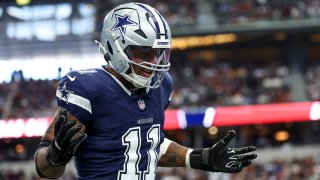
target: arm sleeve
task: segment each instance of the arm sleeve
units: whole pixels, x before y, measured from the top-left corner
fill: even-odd
[[[160,150],[159,157],[161,158],[162,155],[165,154],[169,146],[172,141],[166,138],[164,138],[164,140],[160,146]]]

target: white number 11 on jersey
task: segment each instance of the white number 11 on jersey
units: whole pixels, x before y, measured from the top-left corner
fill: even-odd
[[[148,180],[155,179],[155,175],[157,170],[157,163],[159,159],[159,155],[156,151],[156,147],[160,144],[160,125],[158,124],[152,126],[147,133],[147,141],[152,144],[148,152],[148,163],[147,170],[143,171],[139,170],[139,164],[141,157],[140,151],[141,143],[141,131],[140,127],[134,127],[129,129],[122,137],[122,144],[128,147],[125,152],[125,161],[123,165],[123,170],[118,171],[118,180]]]

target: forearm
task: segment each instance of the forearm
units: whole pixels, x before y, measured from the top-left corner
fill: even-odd
[[[60,177],[64,173],[65,165],[69,162],[80,143],[88,136],[84,132],[85,127],[71,114],[62,108],[58,108],[56,112],[54,117],[54,121],[50,124],[45,133],[43,137],[35,154],[35,163],[38,174],[42,177],[53,179]]]
[[[186,156],[188,150],[190,150],[186,147],[180,145],[175,142],[171,141],[171,142],[168,147],[164,153],[161,157],[159,162],[159,166],[164,167],[185,167],[186,165]]]
[[[41,147],[36,151],[35,158],[35,162],[38,173],[38,174],[43,176],[49,179],[55,179],[59,177],[64,173],[65,167],[66,166],[59,166],[55,167],[48,163],[45,157],[46,157],[46,152],[48,149],[48,147]]]

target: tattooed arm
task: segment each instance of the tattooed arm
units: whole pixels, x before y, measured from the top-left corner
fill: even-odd
[[[164,167],[185,167],[186,165],[186,157],[188,150],[192,150],[188,148],[187,148],[165,138],[164,142],[161,145],[160,150],[160,154],[162,155],[159,162],[159,166]]]

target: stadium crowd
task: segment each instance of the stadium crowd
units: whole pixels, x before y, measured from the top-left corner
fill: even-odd
[[[320,80],[319,82],[320,74],[320,64],[319,62],[317,63],[312,63],[307,69],[305,73],[306,89],[306,94],[307,92],[308,99],[313,100],[320,100],[320,90],[319,92],[320,86]]]
[[[312,18],[318,18],[320,15],[320,2],[317,0],[293,0],[289,1],[267,0],[229,0],[217,0],[212,2],[212,8],[217,20],[218,24],[243,24],[262,21],[279,20],[292,20]]]
[[[170,25],[179,26],[193,25],[197,23],[197,14],[198,16],[197,7],[197,2],[194,0],[163,0],[159,1],[155,1],[155,5],[154,6],[159,12],[165,16],[167,20]],[[147,3],[151,1],[143,1]]]
[[[197,107],[220,106],[246,105],[251,104],[262,104],[284,102],[290,102],[290,90],[288,80],[290,72],[289,67],[279,61],[240,61],[230,61],[219,60],[215,61],[198,61],[186,62],[185,64],[173,65],[173,71],[172,73],[175,80],[175,88],[171,108],[183,108],[185,109]],[[175,70],[174,66],[179,67]],[[180,61],[178,62],[185,63]]]

